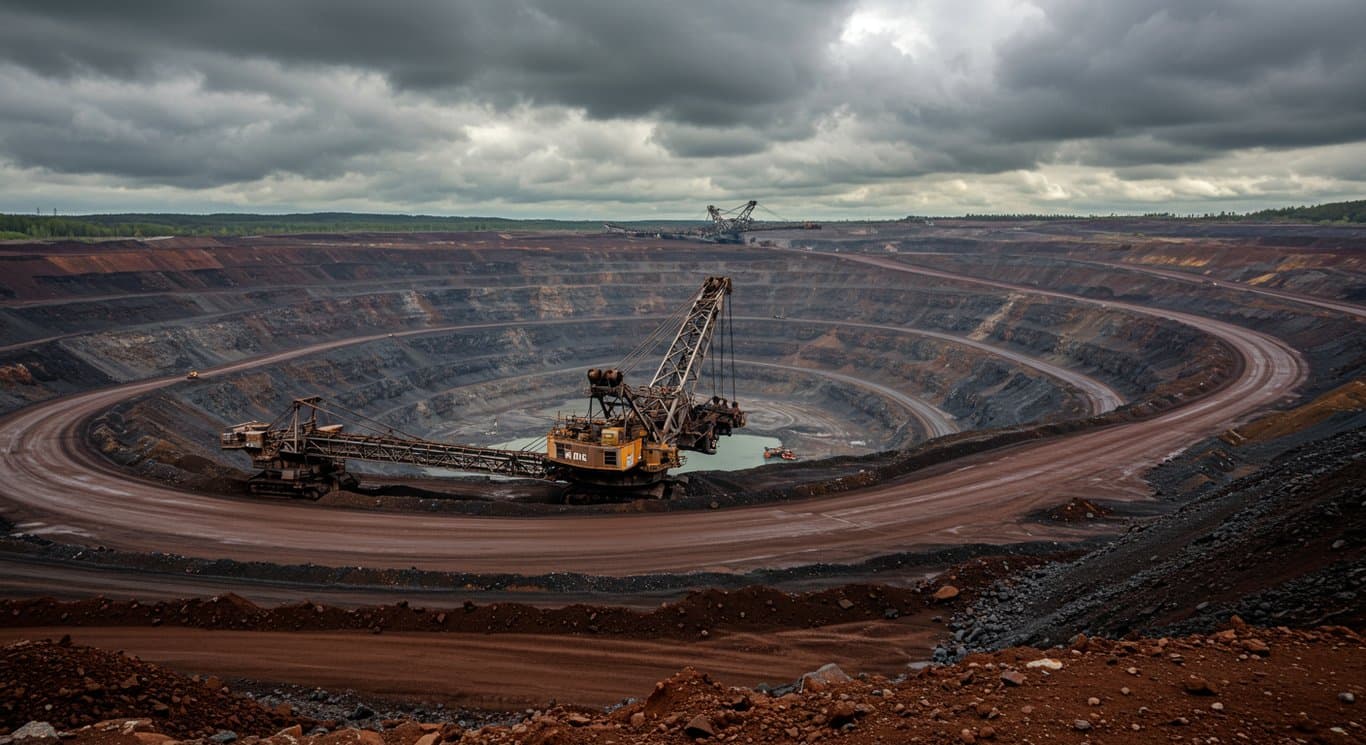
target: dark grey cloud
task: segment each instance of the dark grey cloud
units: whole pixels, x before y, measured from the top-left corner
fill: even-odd
[[[1239,148],[1288,148],[1356,142],[1366,138],[1366,35],[1366,4],[1355,0],[1309,0],[1300,4],[1268,0],[1129,0],[1104,4],[1088,0],[1036,0],[1039,19],[998,40],[991,50],[990,73],[962,83],[957,95],[943,93],[943,80],[954,76],[954,61],[896,54],[888,44],[868,46],[827,85],[833,97],[856,90],[840,102],[867,116],[890,116],[898,123],[877,134],[937,154],[941,169],[993,173],[1051,163],[1078,162],[1100,166],[1133,164],[1147,154],[1160,163],[1199,163]]]
[[[1127,137],[1144,134],[1166,142],[1203,148],[1210,154],[1238,147],[1285,147],[1348,142],[1366,137],[1366,40],[1359,30],[1366,27],[1366,3],[1343,0],[1308,0],[1290,3],[1261,0],[1135,0],[1110,4],[1067,0],[1045,4],[1047,22],[1004,42],[1000,50],[999,96],[983,112],[992,133],[1009,140],[1046,140]]]
[[[376,153],[411,150],[433,137],[459,140],[459,131],[442,131],[424,119],[346,99],[346,89],[314,90],[312,99],[269,99],[256,94],[205,94],[184,77],[155,83],[151,87],[86,81],[71,86],[25,75],[0,75],[0,152],[17,165],[42,168],[61,173],[106,173],[134,180],[196,188],[258,179],[281,172],[322,179],[343,175],[357,158]]]
[[[151,79],[187,65],[209,68],[209,85],[230,88],[259,82],[235,75],[231,64],[196,64],[208,55],[231,61],[265,59],[288,67],[341,66],[379,72],[397,88],[450,96],[469,96],[499,104],[550,103],[583,108],[595,118],[661,114],[669,120],[708,125],[728,125],[744,121],[753,109],[799,98],[814,87],[822,61],[817,51],[836,37],[849,3],[803,0],[739,3],[724,1],[625,3],[600,0],[502,0],[491,2],[435,0],[389,3],[352,0],[226,0],[180,3],[146,1],[53,3],[40,0],[15,0],[0,7],[0,55],[42,74],[70,76],[95,73],[129,79]]]
[[[721,0],[634,2],[599,0],[417,0],[385,4],[352,0],[205,0],[198,2],[6,0],[0,7],[0,164],[67,176],[93,175],[190,191],[249,186],[269,177],[314,181],[323,199],[335,194],[401,205],[461,201],[519,204],[588,201],[640,205],[713,187],[740,198],[766,190],[801,198],[863,190],[893,204],[898,182],[1068,168],[1106,169],[1126,180],[1180,179],[1244,153],[1353,146],[1366,140],[1366,6],[1359,0],[1124,0],[975,0],[954,5],[930,0]],[[1360,167],[1325,156],[1299,159],[1296,166],[1329,179],[1360,178]],[[1263,174],[1267,189],[1297,182],[1284,163]],[[1100,190],[1115,180],[1097,177],[1081,186]]]

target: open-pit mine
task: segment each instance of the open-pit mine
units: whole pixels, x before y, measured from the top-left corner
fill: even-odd
[[[737,243],[618,229],[603,233],[343,234],[0,244],[0,638],[0,737],[38,719],[102,742],[162,742],[142,735],[302,738],[381,729],[389,745],[453,742],[974,741],[1052,734],[1066,741],[1149,742],[1175,735],[1268,743],[1289,732],[1331,743],[1366,739],[1354,698],[1366,694],[1366,540],[1366,228],[1112,219],[799,224],[748,233]],[[1340,670],[1311,696],[1301,675],[1324,675]],[[1278,692],[1273,715],[1252,711],[1275,685]]]

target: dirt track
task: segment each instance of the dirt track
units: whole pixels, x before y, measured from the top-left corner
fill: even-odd
[[[120,650],[181,671],[336,689],[352,689],[480,709],[515,709],[557,701],[600,707],[649,690],[655,682],[689,665],[703,669],[730,685],[782,684],[833,660],[847,669],[896,675],[910,661],[927,657],[937,626],[908,626],[904,623],[866,622],[833,627],[754,634],[726,633],[705,641],[586,638],[580,635],[386,633],[378,636],[365,632],[256,632],[169,628],[41,628],[0,630],[0,645],[21,639],[55,639],[69,633],[75,643]]]
[[[82,447],[79,423],[118,400],[169,383],[169,379],[153,380],[58,400],[25,410],[7,420],[0,432],[0,493],[37,524],[24,529],[117,547],[264,561],[510,572],[575,571],[610,575],[787,566],[822,561],[854,561],[915,546],[1080,538],[1088,533],[1079,527],[1044,528],[1021,520],[1028,511],[1072,497],[1138,499],[1148,493],[1139,476],[1146,466],[1282,398],[1301,381],[1306,370],[1299,355],[1282,342],[1250,329],[1187,314],[1110,301],[1107,305],[1189,324],[1225,340],[1245,361],[1239,377],[1216,393],[1156,418],[1058,438],[964,459],[947,469],[819,501],[713,512],[504,520],[467,517],[329,511],[315,506],[206,497],[129,480]],[[909,266],[881,258],[847,256],[880,268],[1087,302],[1073,296]],[[237,370],[356,342],[353,338],[231,365],[224,370]]]
[[[848,384],[852,386],[871,389],[886,397],[899,403],[924,426],[929,437],[933,438],[958,432],[959,428],[952,415],[924,401],[907,395],[890,387],[874,383],[847,375],[797,366],[741,360],[737,360],[740,364],[773,369],[804,372]]]
[[[1121,262],[1086,261],[1075,259],[1069,260],[1149,274],[1193,284],[1201,284],[1255,294],[1305,304],[1338,312],[1360,318],[1366,318],[1366,308],[1353,303],[1312,296],[1307,294],[1257,286],[1242,282],[1224,279],[1213,279],[1186,272]]]
[[[1002,357],[1064,382],[1080,391],[1086,399],[1092,414],[1101,414],[1117,408],[1125,403],[1123,397],[1111,387],[1094,378],[1060,366],[992,344],[946,333],[881,324],[865,323],[845,320],[835,321],[818,320],[796,317],[787,320],[810,325],[873,329],[933,338],[976,349],[991,355]],[[737,315],[736,320],[765,320]],[[867,381],[857,381],[862,385],[867,385]]]

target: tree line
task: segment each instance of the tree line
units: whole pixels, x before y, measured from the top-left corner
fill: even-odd
[[[601,222],[581,220],[517,219],[490,217],[455,217],[345,213],[307,213],[276,215],[225,213],[201,215],[162,213],[130,213],[65,216],[0,214],[0,239],[98,238],[172,236],[232,236],[272,234],[372,232],[463,232],[509,230],[553,230],[600,231]],[[1142,218],[1232,221],[1341,223],[1366,224],[1366,199],[1308,206],[1286,207],[1239,214],[1228,212],[1181,216],[1170,213],[1147,213]],[[1135,219],[1131,216],[1112,215],[966,214],[963,219],[983,221],[1025,221],[1099,219]],[[909,216],[904,220],[928,220],[933,218]]]
[[[1284,222],[1338,223],[1366,224],[1366,200],[1357,200],[1306,206],[1276,208],[1244,213],[1226,211],[1196,215],[1181,215],[1169,212],[1154,212],[1141,215],[1143,219]],[[969,213],[961,219],[980,221],[1051,221],[1116,219],[1121,220],[1135,219],[1134,215],[1079,215],[1018,213],[1004,214],[979,214]],[[926,221],[934,218],[918,216],[907,216],[904,221]]]
[[[68,216],[63,217],[34,215],[0,214],[0,237],[19,238],[90,238],[180,236],[233,236],[265,234],[369,232],[426,232],[512,230],[601,230],[601,223],[592,221],[524,220],[490,217],[453,217],[343,213],[319,213],[272,215],[233,213],[198,215],[162,213],[129,213]]]

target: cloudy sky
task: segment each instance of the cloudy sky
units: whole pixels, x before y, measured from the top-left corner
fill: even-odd
[[[635,218],[699,216],[704,204],[733,205],[751,197],[790,219],[979,212],[1207,212],[1366,197],[1366,6],[1362,0],[663,0],[533,0],[354,2],[350,0],[0,1],[0,212],[337,210],[443,214]]]

